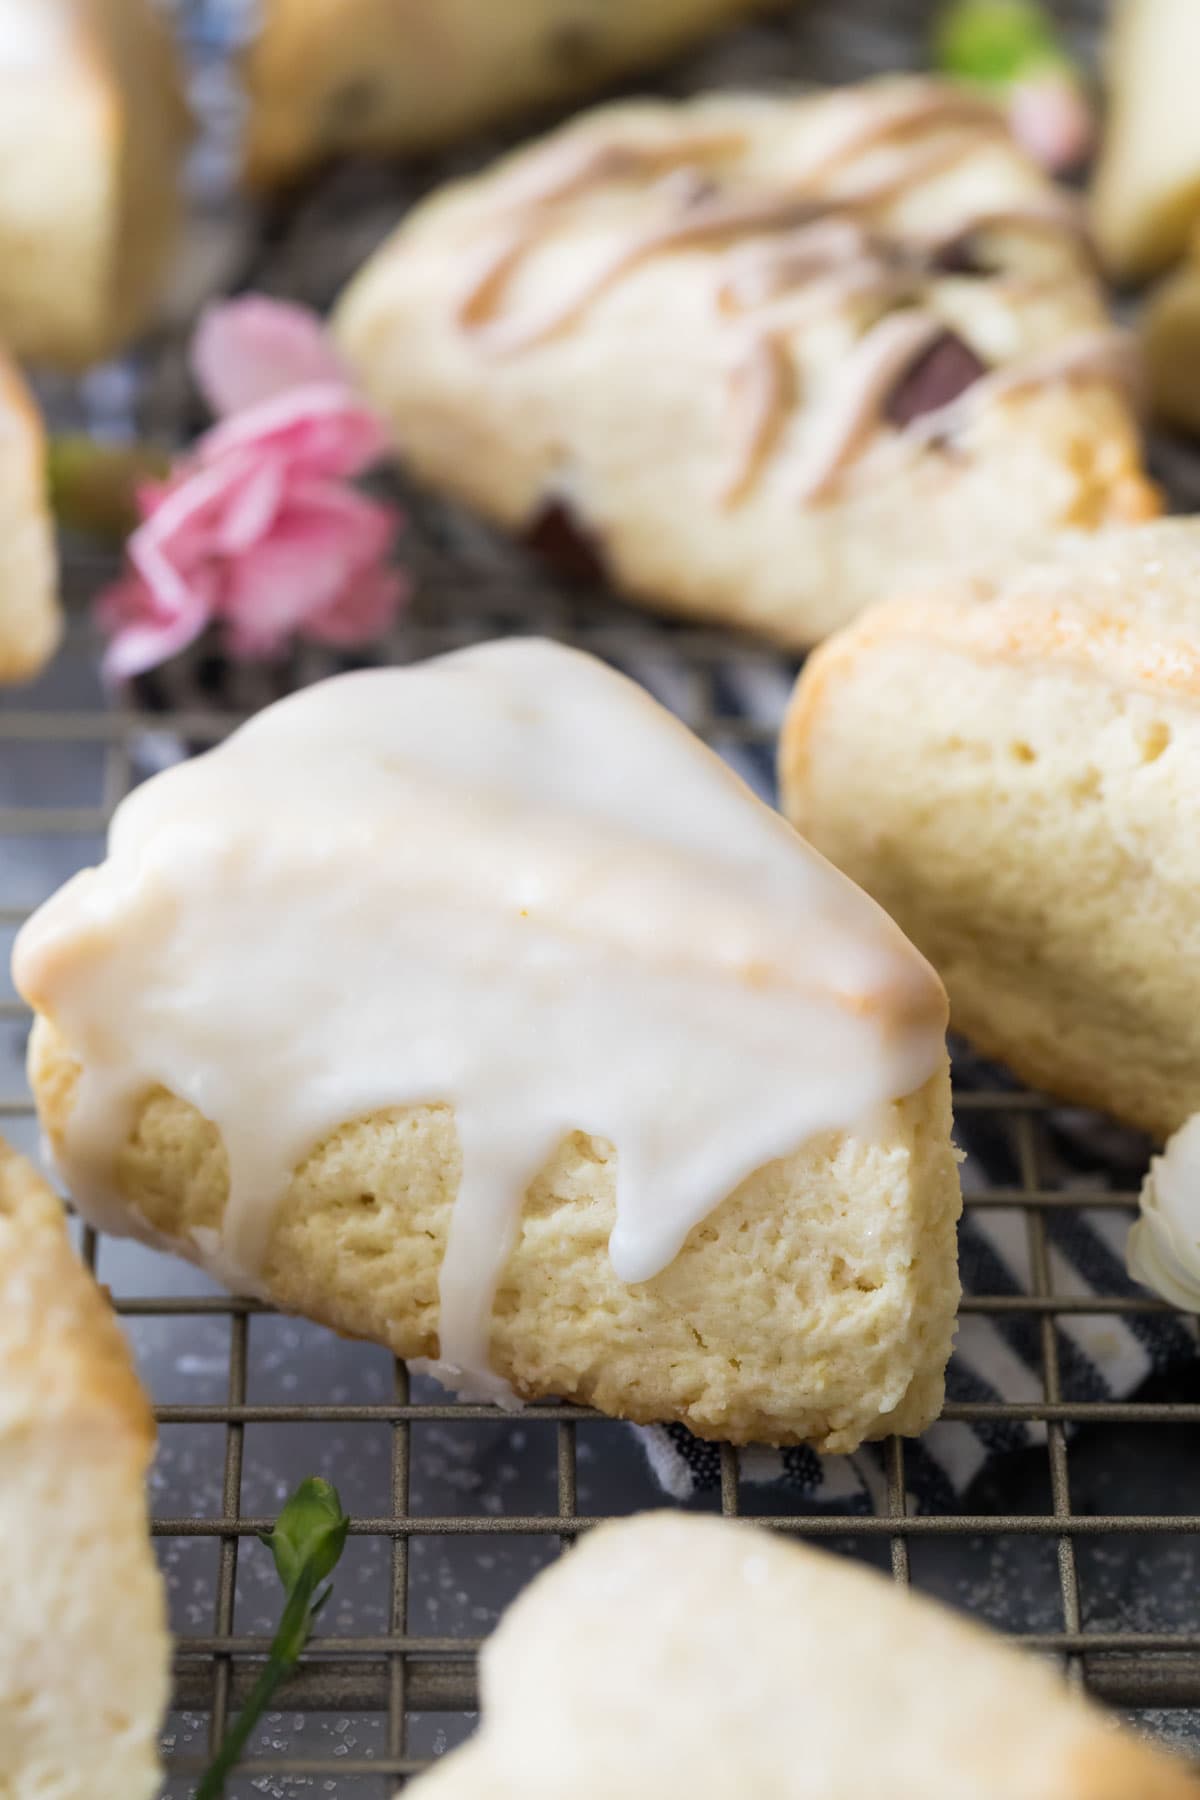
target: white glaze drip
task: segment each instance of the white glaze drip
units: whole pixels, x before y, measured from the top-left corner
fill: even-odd
[[[1154,1158],[1140,1194],[1140,1218],[1131,1229],[1127,1247],[1127,1263],[1132,1278],[1183,1309],[1200,1314],[1200,1114],[1194,1115],[1170,1138],[1162,1154]]]
[[[876,905],[829,866],[642,690],[588,658],[546,643],[512,641],[465,652],[410,670],[371,671],[326,682],[269,709],[212,754],[167,771],[129,797],[114,819],[108,861],[70,882],[21,932],[14,964],[20,990],[56,1023],[83,1069],[61,1161],[76,1200],[100,1226],[129,1230],[128,1211],[115,1189],[114,1161],[142,1095],[159,1083],[217,1123],[230,1159],[230,1196],[216,1253],[227,1280],[255,1291],[277,1201],[297,1163],[333,1128],[384,1107],[452,1103],[463,1162],[441,1277],[441,1373],[490,1396],[500,1391],[487,1363],[491,1306],[528,1186],[566,1134],[580,1129],[616,1146],[619,1177],[612,1263],[623,1281],[649,1280],[674,1257],[692,1228],[751,1172],[827,1129],[850,1129],[926,1080],[943,1056],[944,1000],[937,978]]]

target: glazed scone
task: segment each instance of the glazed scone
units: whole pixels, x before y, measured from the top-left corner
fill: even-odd
[[[35,674],[55,651],[61,632],[53,526],[48,503],[44,432],[33,400],[13,366],[0,354],[0,683],[23,680]]]
[[[168,28],[152,0],[0,0],[0,343],[22,358],[75,368],[114,352],[143,324],[157,296],[180,222],[179,180],[190,127]]]
[[[219,750],[141,787],[116,816],[107,863],[73,881],[23,929],[13,964],[18,985],[39,1011],[30,1068],[43,1124],[76,1201],[94,1222],[186,1254],[241,1290],[420,1360],[461,1393],[503,1401],[558,1394],[637,1421],[682,1420],[701,1435],[846,1449],[886,1431],[916,1432],[938,1414],[958,1292],[954,1227],[959,1209],[940,983],[892,924],[639,688],[589,658],[550,644],[511,642],[320,684],[256,717]]]
[[[472,1742],[449,1756],[411,1789],[425,1800],[556,1800],[568,1793],[580,1800],[655,1800],[674,1791],[702,1800],[754,1795],[780,1800],[1086,1800],[1200,1800],[1200,1783],[1182,1764],[1116,1727],[1098,1708],[1068,1692],[1052,1668],[928,1599],[903,1592],[879,1573],[747,1524],[658,1511],[600,1527],[533,1582],[506,1615],[481,1656],[482,1725]]]
[[[334,319],[339,342],[370,397],[393,420],[401,457],[416,475],[519,534],[565,512],[628,594],[671,610],[740,623],[797,648],[818,640],[915,572],[968,560],[1012,567],[1054,528],[1133,520],[1159,510],[1142,470],[1130,401],[1131,347],[1111,330],[1074,205],[1020,154],[990,101],[930,81],[892,80],[807,98],[715,94],[683,104],[640,102],[601,109],[421,205],[352,284]]]
[[[726,24],[767,8],[773,0],[585,0],[345,0],[264,0],[246,66],[249,112],[246,160],[249,179],[263,185],[285,181],[330,155],[351,151],[390,154],[428,152],[513,114],[595,90],[624,73],[652,65]]]
[[[881,605],[821,649],[801,677],[782,736],[780,766],[784,810],[819,848],[884,904],[940,971],[949,991],[953,1025],[1028,1081],[1165,1138],[1200,1106],[1200,926],[1189,829],[1200,749],[1200,523],[1175,519],[1129,531],[1072,539],[1010,581],[959,586]]]
[[[5,1629],[0,1637],[0,1792],[14,1800],[150,1800],[160,1783],[157,1737],[168,1699],[170,1659],[162,1584],[150,1544],[144,1486],[155,1438],[152,1416],[112,1310],[71,1249],[60,1204],[31,1166],[0,1141],[0,1595]]]

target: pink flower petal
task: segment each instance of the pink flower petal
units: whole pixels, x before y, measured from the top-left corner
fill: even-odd
[[[213,534],[212,550],[221,555],[235,556],[248,550],[268,532],[284,498],[286,483],[286,470],[280,457],[270,457],[256,463],[249,457],[243,457],[244,475],[223,497],[220,520]]]
[[[389,440],[386,428],[375,412],[358,402],[347,388],[326,385],[300,388],[236,415],[213,428],[196,444],[196,455],[203,465],[218,463],[235,450],[254,449],[257,454],[278,454],[285,457],[294,474],[343,480],[360,474],[387,451]]]
[[[219,418],[259,405],[297,387],[318,384],[349,385],[348,377],[316,314],[301,306],[254,294],[210,307],[203,313],[191,344],[192,372],[208,405]]]
[[[396,613],[411,595],[411,582],[403,571],[393,568],[379,568],[352,577],[329,608],[306,619],[301,628],[303,635],[314,641],[337,647],[351,647],[378,639],[390,626]]]
[[[156,666],[183,650],[202,633],[211,615],[204,597],[196,588],[188,592],[186,605],[172,616],[159,611],[154,591],[132,574],[112,584],[97,599],[97,615],[103,629],[112,634],[101,663],[102,676],[108,683],[119,683]]]
[[[398,521],[393,511],[352,492],[311,484],[305,492],[290,495],[267,537],[230,565],[221,607],[231,647],[238,654],[270,654],[294,631],[302,629],[309,618],[327,615],[352,583],[375,573],[377,564],[394,537]]]
[[[126,547],[131,567],[153,593],[160,615],[171,616],[187,613],[191,604],[189,576],[193,565],[204,561],[211,552],[214,520],[219,516],[220,503],[245,477],[245,466],[232,458],[225,465],[202,470],[174,485],[160,506],[131,536]]]

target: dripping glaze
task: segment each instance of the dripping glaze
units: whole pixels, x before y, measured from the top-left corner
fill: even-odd
[[[22,930],[13,965],[20,990],[57,1027],[82,1069],[60,1161],[80,1208],[102,1228],[130,1229],[114,1166],[144,1095],[161,1085],[216,1123],[228,1154],[230,1191],[219,1237],[192,1247],[235,1288],[256,1292],[276,1206],[298,1164],[336,1127],[384,1108],[450,1103],[463,1163],[440,1278],[440,1376],[463,1391],[503,1400],[507,1392],[489,1368],[490,1312],[528,1187],[566,1135],[583,1130],[615,1147],[618,1196],[609,1252],[621,1280],[645,1282],[670,1263],[695,1225],[755,1170],[827,1130],[869,1129],[880,1108],[920,1088],[944,1057],[945,997],[935,975],[877,906],[814,852],[684,728],[634,684],[582,654],[535,640],[495,643],[418,666],[339,676],[275,705],[207,755],[167,771],[128,797],[114,819],[106,863],[73,879]]]

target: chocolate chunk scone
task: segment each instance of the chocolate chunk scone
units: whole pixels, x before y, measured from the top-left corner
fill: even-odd
[[[1010,567],[1058,526],[1091,527],[1153,514],[1159,501],[1142,472],[1130,394],[1136,371],[1128,342],[1111,329],[1074,203],[1025,161],[990,101],[928,80],[891,80],[805,99],[715,94],[686,104],[632,103],[601,109],[422,205],[351,286],[336,319],[340,341],[369,394],[393,419],[401,455],[414,473],[519,533],[533,532],[548,513],[571,517],[621,589],[666,609],[745,624],[793,647],[813,643],[915,572],[970,561]]]

